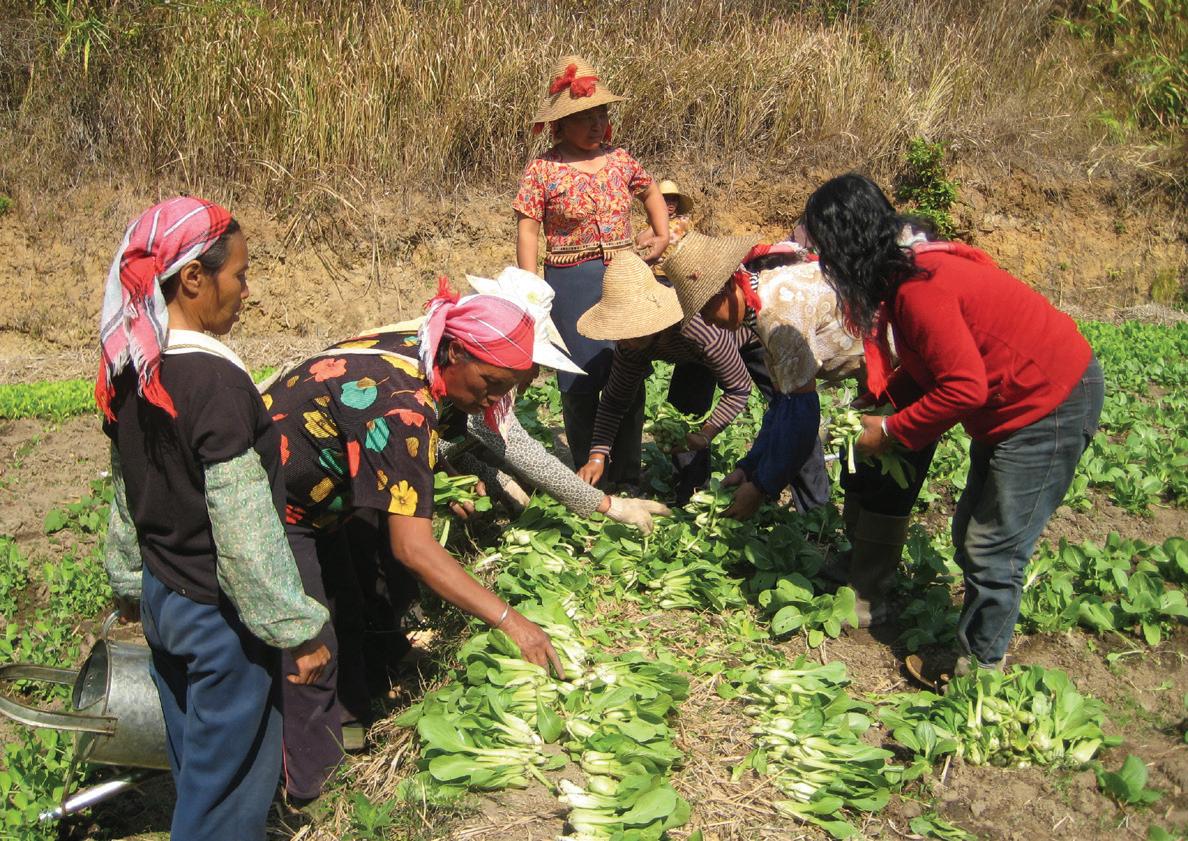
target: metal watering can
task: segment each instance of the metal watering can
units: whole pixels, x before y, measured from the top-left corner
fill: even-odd
[[[118,614],[113,613],[104,623],[101,639],[96,643],[81,668],[74,670],[23,663],[0,664],[0,686],[18,681],[32,681],[72,686],[70,711],[45,711],[15,699],[0,688],[0,714],[26,725],[76,733],[74,758],[64,787],[68,792],[76,763],[83,762],[163,771],[169,768],[164,720],[159,697],[149,671],[151,652],[146,645],[111,640],[107,637]],[[60,807],[41,816],[43,820],[56,819],[88,807],[153,775],[141,772],[112,780],[65,799]]]

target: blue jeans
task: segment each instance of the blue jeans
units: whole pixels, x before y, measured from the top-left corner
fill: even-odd
[[[1070,486],[1078,461],[1095,433],[1104,400],[1103,372],[1094,357],[1070,395],[1048,415],[993,445],[971,443],[968,483],[957,504],[951,528],[956,562],[964,572],[964,606],[957,626],[957,640],[962,652],[983,664],[995,664],[1005,656],[1018,617],[1024,573],[1036,542]]]
[[[268,812],[280,778],[282,726],[279,679],[280,653],[249,633],[226,598],[218,605],[200,604],[168,589],[144,567],[142,579],[142,625],[152,653],[151,674],[159,692],[166,725],[170,764],[177,792],[170,837],[176,841],[263,841]]]

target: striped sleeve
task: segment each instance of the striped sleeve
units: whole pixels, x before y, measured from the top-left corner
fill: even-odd
[[[591,442],[590,455],[597,454],[608,455],[621,423],[639,389],[651,371],[651,365],[645,356],[625,352],[616,346],[608,381],[602,391],[594,424]],[[575,455],[575,460],[581,456]]]
[[[703,426],[702,431],[708,438],[713,438],[744,410],[752,387],[752,380],[739,351],[738,340],[734,334],[708,324],[699,318],[693,318],[682,328],[681,336],[699,348],[703,363],[713,372],[722,393],[707,423]]]

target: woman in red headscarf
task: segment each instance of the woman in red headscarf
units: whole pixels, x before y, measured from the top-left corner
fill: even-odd
[[[350,601],[358,596],[344,524],[353,514],[369,512],[383,521],[391,555],[440,598],[510,635],[528,661],[562,671],[547,634],[492,592],[477,583],[435,539],[431,527],[438,436],[462,432],[467,414],[482,414],[490,428],[498,431],[511,408],[510,393],[533,372],[534,321],[528,313],[507,299],[484,295],[456,298],[443,283],[418,334],[382,331],[357,336],[312,357],[280,376],[263,396],[280,431],[287,500],[286,530],[308,593],[329,607],[337,622],[357,621],[361,611]],[[286,686],[285,709],[286,788],[291,799],[300,803],[318,796],[326,779],[342,759],[342,720],[366,720],[368,701],[363,687],[338,686],[338,658],[362,658],[355,646],[340,651],[334,627],[328,624],[320,638],[337,655],[315,684]],[[394,602],[409,602],[412,594],[394,594]]]
[[[104,432],[111,438],[114,493],[104,561],[125,622],[140,617],[152,654],[151,672],[162,704],[171,767],[178,795],[170,835],[176,839],[262,839],[281,766],[280,651],[286,649],[294,682],[314,681],[331,655],[315,638],[328,618],[325,608],[306,595],[282,527],[283,495],[280,438],[242,361],[215,337],[231,330],[247,293],[248,252],[242,231],[225,209],[194,197],[178,197],[152,207],[130,225],[108,275],[100,330],[102,361],[95,396],[105,415]]]

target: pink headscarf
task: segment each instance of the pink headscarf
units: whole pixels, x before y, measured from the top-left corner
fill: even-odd
[[[130,362],[138,373],[138,392],[152,404],[161,408],[174,418],[177,414],[170,397],[160,382],[159,364],[168,329],[168,313],[159,282],[209,249],[226,230],[232,218],[229,212],[220,206],[195,197],[175,197],[152,207],[130,224],[111,266],[105,288],[100,325],[101,361],[95,388],[96,402],[110,421],[115,419],[110,406],[114,393],[113,381]]]
[[[473,356],[498,367],[521,371],[531,369],[535,327],[534,320],[526,311],[509,300],[489,295],[473,295],[460,299],[458,293],[451,291],[446,277],[441,276],[437,295],[428,302],[426,318],[420,332],[420,360],[434,398],[445,397],[445,385],[437,361],[437,351],[444,336],[458,342]],[[494,431],[501,432],[503,419],[511,409],[510,393],[485,412],[486,423]]]

